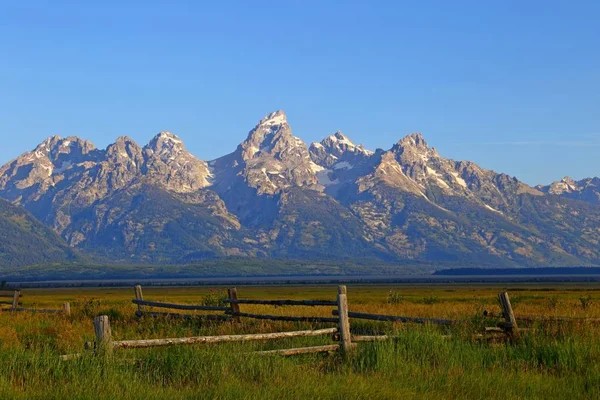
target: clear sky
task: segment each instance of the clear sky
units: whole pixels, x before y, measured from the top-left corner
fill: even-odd
[[[418,131],[445,157],[473,160],[484,167],[514,175],[530,184],[547,183],[567,175],[577,178],[600,175],[600,1],[590,1],[280,1],[54,1],[0,0],[0,165],[32,147],[51,134],[82,136],[103,148],[120,135],[128,135],[143,145],[161,129],[178,133],[192,153],[206,161],[231,152],[265,113],[284,108],[295,135],[311,143],[339,129],[368,148],[388,148],[406,134]]]

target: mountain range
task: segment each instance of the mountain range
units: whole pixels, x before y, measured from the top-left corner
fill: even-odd
[[[19,208],[37,235],[45,236],[59,254],[58,261],[82,256],[117,263],[160,264],[185,264],[223,257],[340,260],[372,259],[395,263],[453,264],[487,266],[559,266],[600,264],[600,178],[577,181],[567,178],[547,186],[532,187],[511,176],[485,169],[469,161],[455,161],[441,156],[435,148],[429,146],[421,134],[407,135],[387,150],[369,151],[338,131],[319,142],[308,145],[293,134],[283,110],[265,116],[232,153],[211,161],[203,161],[190,154],[181,140],[170,132],[161,132],[143,147],[123,136],[103,150],[78,137],[52,137],[0,168],[0,196]],[[0,246],[0,265],[4,265],[2,251]],[[18,263],[26,264],[32,260],[24,259]]]

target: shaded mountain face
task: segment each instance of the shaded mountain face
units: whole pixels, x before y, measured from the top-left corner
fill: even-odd
[[[50,138],[0,169],[0,196],[23,206],[65,239],[69,245],[118,262],[159,263],[185,263],[224,256],[305,258],[365,258],[399,262],[451,263],[486,265],[576,265],[600,263],[600,252],[595,249],[599,239],[600,209],[597,205],[597,180],[569,182],[533,188],[508,175],[486,170],[471,162],[445,159],[418,134],[407,135],[388,150],[369,151],[338,131],[309,147],[293,134],[284,112],[277,111],[262,118],[234,152],[207,163],[191,155],[177,136],[163,131],[143,147],[124,136],[104,150],[96,149],[91,143],[77,138]]]
[[[551,195],[555,195],[570,199],[578,200],[588,202],[594,204],[600,204],[600,178],[589,178],[578,181],[568,177],[562,178],[562,180],[554,182],[550,185],[546,186],[537,186],[537,189],[543,192]]]
[[[37,220],[25,210],[4,200],[0,199],[0,267],[15,267],[38,264],[51,263],[60,263],[83,260],[76,250],[71,249],[55,232]]]

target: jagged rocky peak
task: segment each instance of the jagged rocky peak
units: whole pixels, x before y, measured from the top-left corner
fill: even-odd
[[[312,160],[317,164],[325,168],[331,168],[336,164],[341,162],[353,164],[360,162],[374,154],[372,151],[365,149],[362,144],[358,145],[351,141],[348,137],[338,130],[338,131],[324,139],[319,143],[316,142],[312,143],[309,149]]]
[[[325,147],[340,154],[340,155],[347,152],[358,154],[368,155],[372,155],[373,152],[364,148],[362,144],[357,145],[352,142],[348,137],[338,130],[338,131],[324,139],[320,144]]]
[[[395,153],[401,163],[405,165],[412,164],[424,164],[429,162],[432,160],[440,158],[435,148],[429,146],[421,133],[413,133],[403,138],[392,147],[391,151]]]
[[[287,116],[283,110],[278,110],[276,111],[271,113],[266,116],[262,119],[261,120],[257,126],[265,125],[268,126],[287,124]]]
[[[91,142],[75,137],[62,138],[56,135],[46,139],[31,151],[23,154],[0,168],[0,191],[5,192],[7,198],[11,198],[11,192],[14,188],[16,193],[22,189],[37,187],[36,191],[44,191],[58,180],[60,175],[73,166],[88,161],[95,160],[101,154]]]
[[[162,131],[155,136],[149,143],[146,148],[150,150],[155,154],[162,158],[168,158],[173,157],[182,152],[186,152],[185,146],[182,140],[174,134],[170,132],[166,131]]]
[[[574,179],[569,177],[565,177],[559,181],[556,181],[549,185],[545,186],[540,185],[536,186],[539,191],[550,194],[588,202],[595,204],[600,204],[600,178],[587,178],[577,181]]]
[[[240,144],[234,153],[220,158],[210,163],[215,169],[215,182],[216,190],[223,192],[232,193],[239,189],[236,185],[224,184],[224,180],[235,180],[237,176],[243,178],[242,186],[248,186],[257,190],[258,194],[275,194],[289,187],[310,186],[317,183],[314,167],[306,145],[301,139],[294,136],[287,120],[286,114],[282,110],[267,114],[249,133],[246,140]]]
[[[107,147],[105,159],[110,162],[120,164],[125,164],[131,167],[139,168],[143,162],[142,149],[134,140],[126,136],[121,136],[112,144]]]
[[[248,135],[247,139],[241,144],[242,156],[242,160],[247,160],[264,155],[268,155],[273,156],[279,159],[283,159],[289,156],[295,157],[304,155],[307,151],[305,143],[300,139],[293,136],[292,131],[288,123],[286,114],[281,109],[264,117]]]
[[[38,145],[32,152],[23,154],[23,156],[34,155],[33,159],[45,157],[54,163],[62,156],[69,155],[72,157],[77,157],[84,156],[96,150],[96,147],[90,142],[75,136],[70,136],[63,139],[59,136],[55,135],[48,138]]]
[[[416,132],[406,136],[399,141],[397,145],[404,147],[415,147],[425,149],[429,147],[426,141],[421,133]]]
[[[429,153],[436,150],[434,148],[430,148],[427,142],[421,133],[412,133],[399,140],[395,146],[391,149],[401,153],[409,152],[407,153],[420,153],[422,154]]]
[[[211,174],[206,163],[188,152],[182,140],[177,136],[171,132],[163,131],[156,135],[148,144],[144,149],[145,165],[145,174],[155,183],[163,186],[170,191],[180,193],[189,193],[210,185]]]
[[[570,193],[579,190],[578,183],[573,179],[569,177],[565,177],[557,182],[553,182],[548,189],[548,193],[553,194],[559,195],[565,193]]]

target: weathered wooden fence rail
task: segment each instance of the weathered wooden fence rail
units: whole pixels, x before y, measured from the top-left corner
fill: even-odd
[[[196,311],[223,311],[221,312],[231,311],[231,307],[223,306],[193,305],[169,303],[144,300],[142,288],[139,284],[134,287],[135,293],[135,298],[131,301],[138,306],[137,315],[139,316],[146,315],[154,317],[167,317],[189,319],[196,318],[210,320],[220,320],[222,321],[231,319],[230,316],[223,314],[189,314],[157,312],[146,310],[146,307],[161,308],[177,310]]]
[[[213,311],[227,311],[231,308],[222,306],[212,306],[190,305],[175,304],[169,303],[164,303],[151,301],[147,301],[134,299],[132,302],[135,304],[142,306],[148,306],[153,307],[174,309],[181,310],[190,310]]]
[[[8,308],[3,308],[0,310],[4,311],[23,312],[42,313],[61,314],[70,315],[71,311],[70,303],[67,302],[63,304],[61,309],[44,309],[29,307],[19,307],[20,300],[23,296],[20,290],[15,290],[12,294],[0,293],[0,298],[12,298],[11,302],[0,302],[0,304],[9,304],[12,306]]]
[[[271,305],[276,307],[281,306],[307,306],[314,307],[318,306],[333,307],[338,307],[338,302],[334,300],[291,300],[287,299],[277,300],[269,300],[237,299],[237,288],[232,288],[228,289],[228,299],[222,300],[230,306],[213,306],[187,305],[143,300],[142,288],[139,284],[135,288],[135,298],[132,302],[138,306],[138,315],[162,316],[171,317],[194,318],[201,318],[213,320],[225,320],[231,318],[235,321],[239,322],[241,317],[246,318],[265,320],[282,321],[295,322],[307,322],[338,323],[339,318],[324,317],[318,316],[293,316],[262,314],[243,312],[240,311],[240,305]],[[213,315],[197,314],[193,315],[172,313],[164,313],[148,311],[143,308],[145,306],[180,310],[203,311],[222,311],[225,315]]]
[[[263,305],[286,306],[337,306],[337,301],[317,300],[263,300],[241,299],[228,299],[224,301],[232,304],[246,304]]]
[[[336,333],[338,328],[329,328],[327,329],[283,332],[260,334],[229,335],[213,336],[207,336],[176,338],[156,339],[134,340],[124,340],[111,342],[114,349],[161,347],[174,345],[195,344],[203,344],[232,342],[261,341],[288,338],[321,336]]]
[[[279,321],[300,322],[318,322],[337,323],[339,318],[320,317],[314,316],[284,316],[261,314],[244,313],[238,312],[234,313],[230,311],[226,312],[232,316],[256,319]]]
[[[415,317],[399,316],[385,315],[356,312],[349,311],[348,313],[349,317],[356,319],[362,319],[379,321],[398,322],[409,323],[426,324],[449,325],[453,325],[458,323],[462,321],[444,319],[428,318]],[[338,315],[338,311],[333,309],[332,314],[334,315]]]

